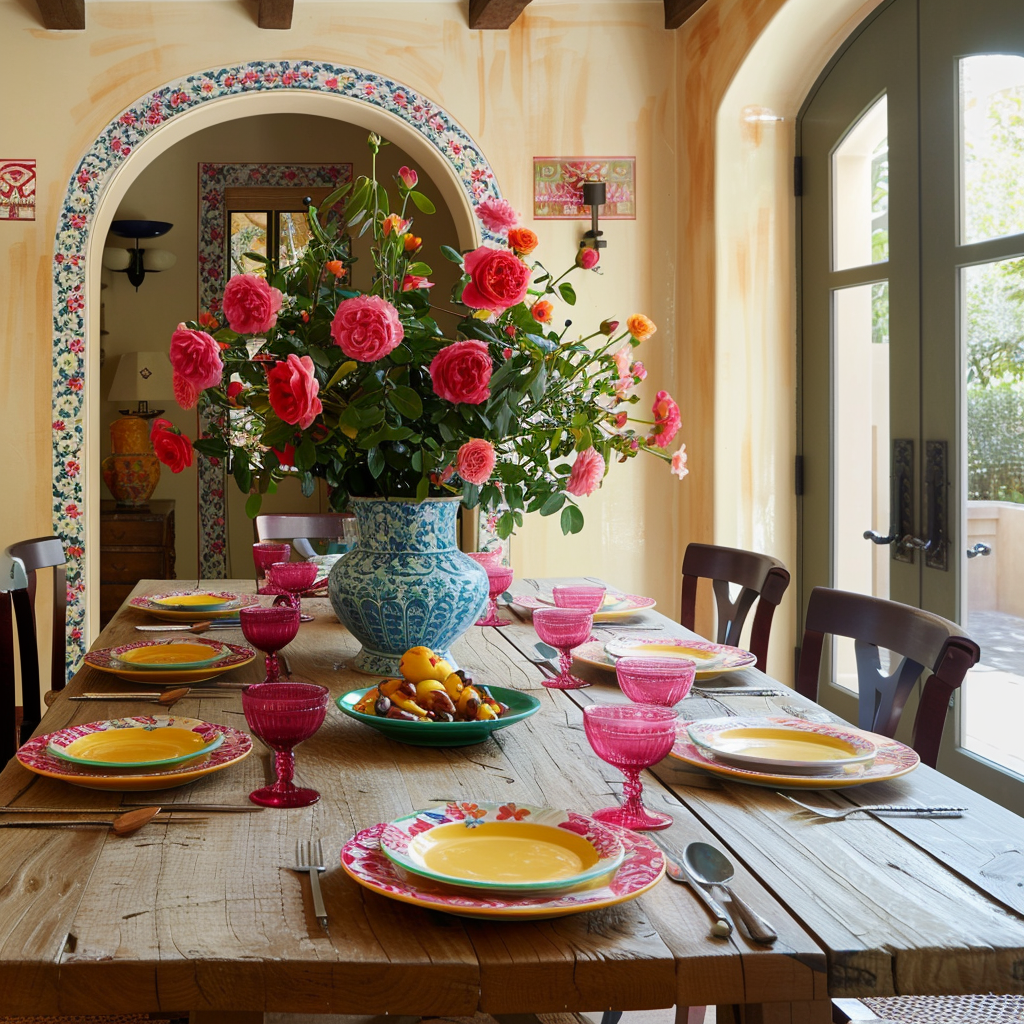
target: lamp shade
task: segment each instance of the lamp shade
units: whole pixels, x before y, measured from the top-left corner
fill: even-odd
[[[160,351],[137,351],[123,354],[119,360],[108,396],[109,401],[146,402],[172,398],[174,394],[171,368],[167,353]]]
[[[105,268],[114,271],[126,271],[130,265],[131,255],[128,249],[116,247],[107,247],[103,249],[102,264]]]

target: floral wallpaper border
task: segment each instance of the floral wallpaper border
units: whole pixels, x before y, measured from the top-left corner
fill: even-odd
[[[474,206],[489,196],[501,197],[492,169],[471,137],[450,115],[421,94],[379,74],[357,68],[314,61],[260,61],[198,72],[177,80],[138,99],[107,125],[73,170],[58,218],[53,262],[53,374],[52,381],[53,527],[67,555],[67,677],[77,669],[84,654],[86,631],[85,583],[87,519],[84,494],[86,383],[86,345],[99,343],[88,334],[86,261],[95,215],[107,187],[137,146],[186,111],[202,104],[244,94],[287,90],[320,92],[370,104],[402,119],[421,134],[452,167]]]
[[[228,279],[227,254],[228,233],[224,197],[225,188],[295,186],[293,187],[339,186],[352,180],[353,167],[352,163],[326,164],[248,164],[200,163],[198,171],[199,222],[198,227],[198,289],[200,314],[218,315],[225,285]],[[227,550],[226,466],[218,459],[197,455],[199,528],[199,574],[206,579],[221,579],[228,577]],[[223,424],[217,425],[201,412],[200,417],[201,432],[206,433],[213,428],[223,432]]]

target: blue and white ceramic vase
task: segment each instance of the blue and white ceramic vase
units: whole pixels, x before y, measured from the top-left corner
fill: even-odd
[[[329,576],[329,596],[337,616],[363,645],[352,667],[370,674],[397,675],[400,657],[408,648],[419,645],[429,647],[450,662],[449,646],[480,617],[488,597],[488,578],[481,567],[457,548],[456,521],[460,503],[459,497],[428,499],[420,503],[411,500],[352,498],[351,507],[357,518],[359,537],[357,547],[334,565]]]

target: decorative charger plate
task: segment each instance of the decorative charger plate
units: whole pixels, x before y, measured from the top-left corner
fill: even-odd
[[[619,638],[608,642],[598,641],[588,642],[573,650],[573,657],[587,664],[606,669],[614,670],[616,658],[626,656],[680,657],[692,659],[697,665],[696,680],[703,680],[755,665],[757,658],[752,653],[735,647],[694,639],[671,637],[658,637],[645,639]]]
[[[380,835],[380,848],[391,861],[417,876],[462,887],[503,892],[534,893],[568,889],[610,874],[624,859],[624,848],[615,834],[606,826],[575,812],[524,804],[478,803],[467,811],[464,804],[449,802],[404,816],[385,825]]]
[[[215,611],[236,610],[240,605],[240,596],[233,593],[196,591],[192,592],[150,597],[149,600],[151,604],[167,610],[192,611]]]
[[[752,716],[709,719],[688,723],[687,735],[702,751],[718,761],[782,775],[820,775],[856,765],[868,765],[877,755],[877,744],[863,732],[839,724],[811,722],[802,719]]]
[[[205,668],[229,653],[222,643],[209,641],[187,640],[174,638],[138,642],[111,649],[110,654],[117,661],[133,670],[138,669],[158,671],[182,671]]]
[[[714,774],[734,781],[780,789],[830,789],[847,788],[873,782],[895,779],[915,769],[921,761],[918,754],[911,748],[895,740],[871,733],[864,734],[877,744],[877,751],[874,761],[867,765],[858,765],[836,769],[832,773],[809,776],[800,776],[761,771],[722,763],[704,753],[690,738],[687,732],[688,722],[680,722],[677,726],[677,738],[670,755],[690,765],[708,770]],[[795,720],[779,716],[776,721],[785,723]]]
[[[220,733],[224,739],[218,748],[198,759],[160,769],[101,769],[72,764],[48,753],[47,746],[56,734],[40,735],[31,739],[17,751],[16,758],[26,769],[36,774],[57,779],[89,789],[116,791],[150,791],[177,787],[222,770],[243,760],[252,751],[252,740],[246,733],[220,724],[205,723],[210,730]],[[136,716],[122,721],[154,724],[161,716]],[[76,729],[85,735],[90,724],[63,729],[64,734]]]
[[[611,621],[628,617],[649,609],[653,609],[656,605],[656,599],[635,595],[622,594],[621,599],[621,605],[617,604],[609,610],[603,610],[594,614],[594,622]],[[514,596],[511,602],[517,606],[531,610],[553,606],[553,601],[544,599],[538,596]]]
[[[531,716],[541,709],[540,701],[530,693],[498,686],[486,687],[496,700],[508,706],[509,710],[499,718],[485,721],[455,722],[413,721],[384,718],[355,711],[354,707],[373,686],[351,691],[336,699],[335,704],[346,715],[373,728],[394,740],[412,745],[436,747],[454,747],[470,745],[486,741],[492,733],[515,724]]]
[[[341,850],[341,866],[357,883],[383,896],[429,909],[442,911],[459,916],[492,919],[553,918],[611,906],[637,898],[655,885],[665,873],[665,859],[659,848],[642,835],[616,826],[604,826],[617,836],[624,848],[624,860],[606,882],[575,890],[535,894],[499,894],[467,891],[404,872],[385,855],[380,846],[380,837],[385,823],[358,832]],[[459,804],[468,812],[476,805]]]
[[[116,719],[89,723],[85,726],[74,726],[50,735],[47,752],[66,762],[110,769],[123,768],[161,767],[193,760],[211,752],[223,743],[223,734],[205,722],[190,718],[156,716],[151,719]]]
[[[129,602],[130,606],[165,621],[194,623],[218,618],[237,617],[240,608],[253,606],[259,604],[259,596],[255,594],[244,594],[222,593],[215,596],[238,600],[236,604],[229,607],[207,608],[197,608],[185,610],[170,608],[152,602],[188,596],[194,591],[179,591],[165,594],[141,595],[132,598]]]
[[[123,653],[131,648],[151,645],[155,641],[143,641],[111,649],[101,649],[88,652],[84,658],[86,664],[102,672],[115,675],[127,681],[153,685],[164,685],[170,683],[182,683],[189,684],[202,681],[249,663],[255,658],[257,652],[246,646],[196,638],[192,643],[222,648],[225,652],[218,659],[202,667],[193,669],[133,667],[123,662],[115,652]]]

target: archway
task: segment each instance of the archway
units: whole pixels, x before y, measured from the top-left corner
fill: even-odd
[[[476,144],[451,116],[420,94],[374,72],[310,61],[263,61],[195,73],[142,97],[112,120],[81,159],[71,178],[58,220],[54,254],[52,431],[54,532],[63,542],[68,560],[67,671],[73,674],[90,639],[90,607],[97,603],[98,567],[88,553],[98,548],[99,523],[89,512],[99,504],[99,437],[88,383],[97,378],[99,359],[99,303],[91,301],[99,275],[103,243],[118,204],[137,174],[172,144],[198,130],[239,116],[269,112],[311,113],[359,124],[392,140],[417,159],[431,176],[452,211],[461,245],[468,248],[487,236],[473,216],[473,207],[489,196],[501,196],[493,172]]]

